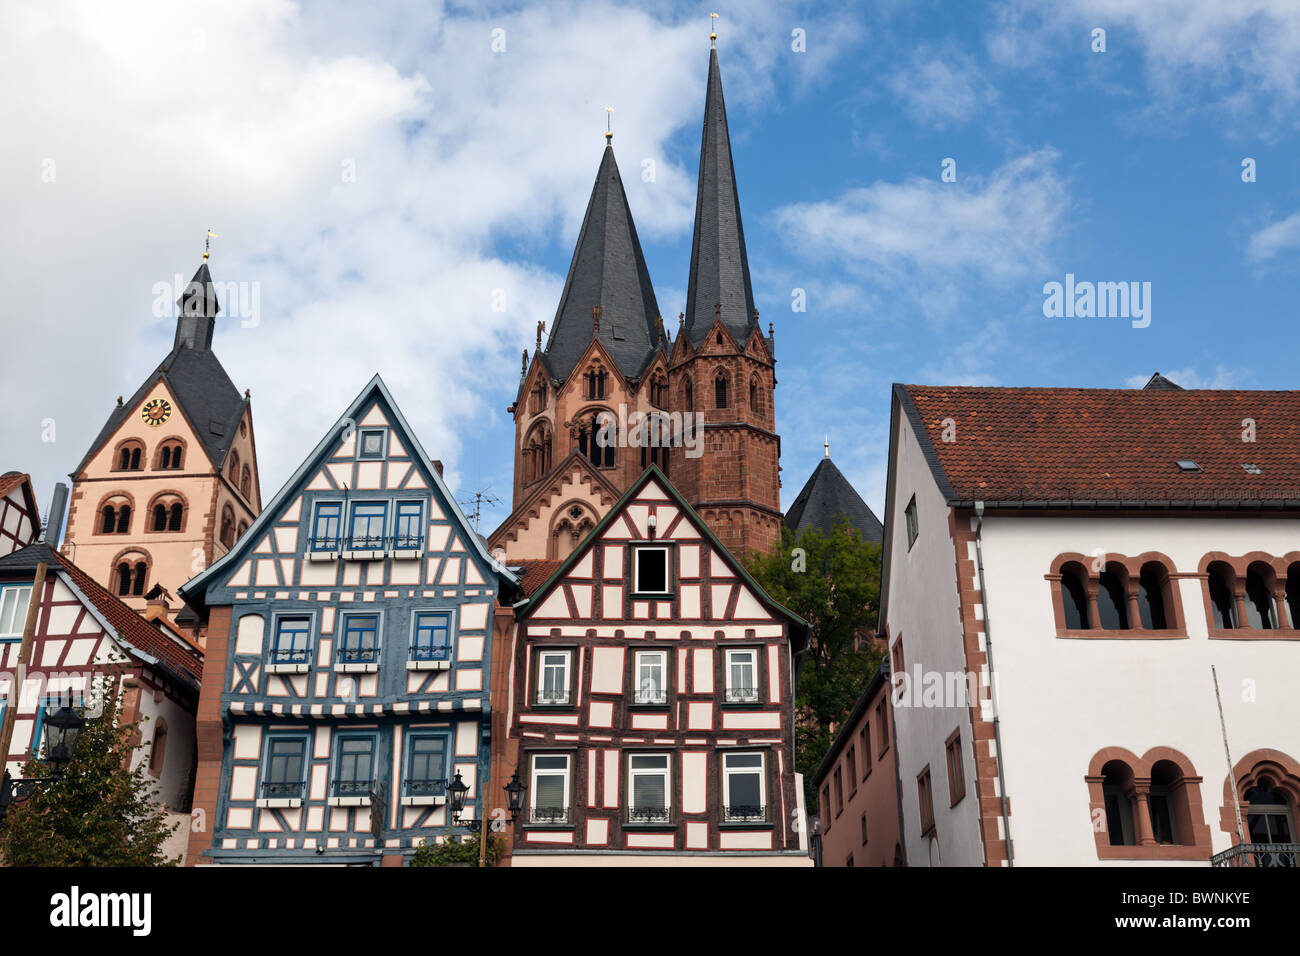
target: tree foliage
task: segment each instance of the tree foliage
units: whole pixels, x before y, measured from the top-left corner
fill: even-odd
[[[881,546],[865,541],[846,519],[840,520],[828,537],[815,528],[805,529],[797,538],[785,528],[780,549],[772,554],[751,553],[747,568],[772,598],[811,624],[810,642],[801,662],[796,697],[796,769],[803,774],[810,802],[816,797],[811,791],[814,775],[835,736],[877,668],[884,653],[874,644],[858,644],[875,635],[880,592]]]
[[[447,838],[441,843],[428,843],[418,848],[414,854],[410,865],[414,867],[433,867],[463,865],[478,865],[481,833],[471,834],[461,842],[454,841],[449,829]],[[494,867],[504,853],[504,837],[493,834],[489,836],[486,851],[486,864]]]
[[[176,827],[168,821],[166,807],[155,797],[155,782],[146,774],[146,761],[128,771],[135,748],[132,743],[140,721],[121,725],[121,701],[118,693],[103,693],[103,715],[86,721],[71,759],[58,783],[40,788],[28,801],[12,806],[0,834],[0,851],[7,866],[175,866],[180,858],[167,858],[161,849]],[[53,767],[40,760],[31,760],[23,769],[23,777],[49,777]]]

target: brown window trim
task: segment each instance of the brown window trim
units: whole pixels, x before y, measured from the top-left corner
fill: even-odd
[[[1092,570],[1099,557],[1072,553],[1059,554],[1053,561],[1049,573],[1043,575],[1050,587],[1057,639],[1118,640],[1144,639],[1155,640],[1188,639],[1184,610],[1177,581],[1194,575],[1174,570],[1176,566],[1169,557],[1159,552],[1149,551],[1134,557],[1113,553],[1102,557],[1105,563],[1121,565],[1127,576],[1128,616],[1131,624],[1140,621],[1137,604],[1138,584],[1142,566],[1150,562],[1162,564],[1167,574],[1166,616],[1169,627],[1162,630],[1137,627],[1113,630],[1101,629],[1097,609],[1100,571]],[[1063,568],[1072,562],[1081,565],[1087,573],[1085,588],[1089,605],[1089,618],[1098,625],[1084,630],[1066,628],[1062,584]]]
[[[1286,601],[1286,577],[1289,566],[1300,560],[1300,552],[1290,552],[1284,556],[1276,557],[1257,550],[1235,558],[1217,550],[1207,553],[1200,561],[1196,576],[1200,581],[1208,638],[1223,640],[1250,640],[1293,641],[1300,640],[1300,629],[1280,626],[1274,629],[1258,629],[1246,627],[1230,628],[1217,628],[1212,625],[1214,617],[1209,588],[1209,565],[1220,561],[1232,568],[1235,578],[1233,591],[1238,622],[1248,621],[1244,605],[1246,575],[1250,565],[1258,561],[1269,565],[1275,575],[1274,600],[1280,624],[1291,617]]]
[[[948,737],[945,743],[946,764],[948,772],[948,778],[950,798],[950,807],[956,806],[966,795],[965,772],[961,747],[961,731],[958,727]],[[958,779],[954,781],[952,771],[954,756],[958,773]]]
[[[579,657],[583,650],[576,644],[563,644],[555,645],[534,643],[528,648],[533,658],[526,701],[526,709],[535,709],[551,712],[574,711],[578,709],[579,691],[577,678]],[[559,652],[566,651],[570,653],[568,673],[570,696],[570,702],[553,704],[539,702],[538,697],[540,674],[540,657],[543,652]]]
[[[928,763],[917,776],[917,788],[920,823],[920,837],[927,837],[936,831],[936,825],[933,809],[933,796],[932,777],[930,765]],[[929,820],[927,822],[927,804]]]
[[[1181,752],[1164,746],[1150,748],[1141,758],[1124,748],[1114,747],[1103,748],[1091,759],[1085,779],[1089,792],[1089,824],[1093,830],[1098,860],[1209,860],[1212,855],[1210,828],[1205,822],[1201,796],[1202,778],[1196,774],[1193,765]],[[1106,826],[1097,827],[1092,821],[1105,819],[1105,798],[1103,790],[1103,767],[1112,760],[1123,761],[1132,770],[1136,792],[1144,797],[1150,785],[1152,768],[1158,761],[1167,760],[1177,765],[1183,775],[1181,783],[1185,791],[1192,843],[1188,844],[1157,844],[1150,836],[1150,819],[1134,818],[1134,828],[1140,842],[1135,845],[1111,845]],[[1146,813],[1146,801],[1141,799],[1136,809],[1138,814]]]

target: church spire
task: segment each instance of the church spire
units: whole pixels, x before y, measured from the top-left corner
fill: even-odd
[[[755,311],[717,54],[715,49],[710,49],[710,56],[700,159],[696,210],[686,308],[686,330],[696,345],[704,338],[715,317],[715,307],[721,303],[720,318],[742,343],[756,324],[753,318]]]
[[[611,145],[606,144],[562,294],[543,355],[552,376],[565,380],[594,338],[598,338],[625,377],[635,377],[641,373],[657,341],[656,321],[659,311]]]
[[[211,348],[216,316],[219,310],[219,304],[208,266],[208,253],[205,249],[202,263],[192,279],[186,286],[177,302],[179,308],[174,348],[184,347],[198,351],[206,351]]]

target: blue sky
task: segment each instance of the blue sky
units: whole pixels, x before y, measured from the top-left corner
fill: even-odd
[[[506,413],[537,319],[551,320],[603,144],[604,106],[614,105],[614,144],[665,322],[684,307],[711,9],[721,12],[719,48],[757,308],[776,329],[785,506],[815,467],[828,434],[833,457],[878,513],[883,502],[890,382],[1129,387],[1158,370],[1187,387],[1292,388],[1289,336],[1299,289],[1300,183],[1295,174],[1300,91],[1300,5],[1277,0],[899,2],[826,6],[756,2],[727,7],[590,3],[454,5],[237,3],[200,9],[178,44],[160,7],[113,19],[92,4],[51,11],[5,6],[0,82],[24,93],[1,104],[0,172],[9,183],[0,230],[10,334],[35,327],[54,339],[22,334],[10,360],[4,467],[34,472],[41,501],[79,459],[119,394],[130,394],[171,345],[172,319],[149,312],[155,284],[194,272],[205,228],[217,230],[213,276],[257,290],[258,314],[226,317],[214,345],[238,387],[251,387],[265,499],[270,497],[373,372],[381,372],[431,454],[444,460],[461,496],[485,487],[509,499],[513,424]],[[1134,329],[1126,318],[1044,318],[1042,286],[1070,273],[1080,280],[1151,283],[1151,326]],[[484,533],[506,514],[508,501],[484,514]],[[939,181],[944,158],[956,161],[957,182]],[[1256,160],[1257,182],[1242,182],[1243,158]],[[791,311],[793,289],[806,290],[807,312]],[[45,420],[58,422],[57,441],[40,440]],[[1092,52],[1094,28],[1105,29],[1106,52]],[[487,304],[504,289],[505,310]]]

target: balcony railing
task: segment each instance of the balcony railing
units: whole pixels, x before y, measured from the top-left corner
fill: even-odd
[[[338,663],[372,663],[377,662],[379,655],[379,647],[340,647],[338,654]]]
[[[302,782],[281,782],[262,782],[261,789],[263,798],[271,799],[276,798],[301,798],[303,787]]]
[[[422,534],[406,534],[394,536],[392,540],[392,549],[404,551],[418,550],[422,547],[423,539]]]
[[[370,792],[371,782],[366,780],[335,780],[333,784],[333,795],[337,797],[350,797],[367,796]]]
[[[342,540],[337,537],[314,537],[309,540],[308,548],[312,551],[324,551],[333,552],[339,550],[342,544]]]
[[[630,825],[644,825],[667,824],[672,823],[671,811],[669,807],[640,806],[640,807],[627,807],[625,822]]]
[[[406,795],[414,797],[435,796],[445,795],[447,781],[443,779],[411,779],[406,782]]]
[[[537,697],[537,703],[541,705],[565,705],[570,703],[571,696],[569,690],[539,690]]]
[[[667,696],[665,691],[638,691],[634,694],[633,703],[639,705],[663,705],[667,703]]]
[[[282,648],[278,647],[271,650],[270,662],[274,664],[295,664],[310,663],[310,648]]]
[[[450,656],[450,643],[437,643],[435,644],[418,644],[411,648],[410,659],[416,661],[435,661],[448,660]]]
[[[536,806],[529,809],[529,823],[543,825],[565,825],[570,823],[570,807]]]
[[[348,550],[359,551],[378,551],[384,549],[385,538],[382,536],[352,536],[347,543]]]
[[[723,807],[723,823],[767,823],[767,807],[763,805],[732,805]]]
[[[730,703],[756,703],[760,698],[756,687],[743,686],[727,687],[725,691],[725,702]]]
[[[1212,867],[1300,867],[1300,844],[1294,843],[1285,844],[1249,843],[1236,845],[1221,853],[1214,855],[1210,861]]]

